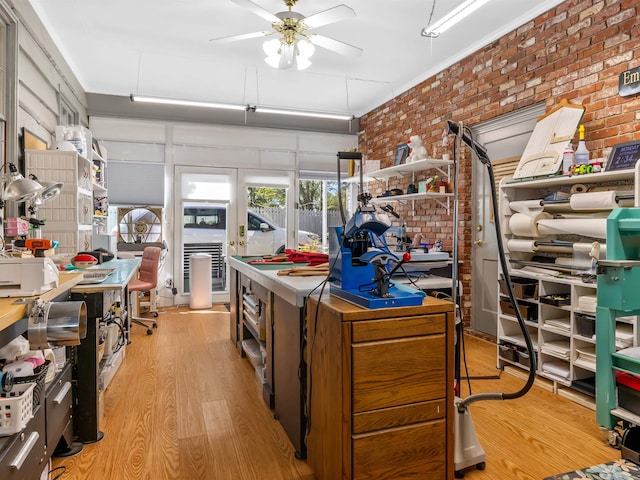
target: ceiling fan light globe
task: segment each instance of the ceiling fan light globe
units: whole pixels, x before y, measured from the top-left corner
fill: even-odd
[[[281,44],[280,40],[276,39],[272,39],[264,42],[263,45],[263,50],[267,56],[278,56],[280,52],[280,48]]]
[[[315,50],[315,46],[309,42],[304,40],[300,40],[297,44],[298,52],[298,60],[303,59],[307,60],[314,54]]]

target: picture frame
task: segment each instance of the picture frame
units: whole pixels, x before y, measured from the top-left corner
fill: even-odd
[[[396,150],[394,160],[394,166],[404,164],[409,154],[409,145],[406,143],[402,143],[396,147]]]
[[[23,152],[26,150],[47,150],[48,146],[47,142],[26,128],[22,126],[22,148]]]
[[[638,140],[631,141],[617,144],[615,144],[607,160],[604,171],[627,170],[633,169],[640,158],[640,141]]]

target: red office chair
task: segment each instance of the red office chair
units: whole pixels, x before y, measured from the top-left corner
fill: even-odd
[[[139,295],[140,292],[149,292],[149,302],[139,302],[139,306],[149,306],[149,311],[154,314],[154,317],[158,317],[157,304],[156,298],[157,292],[158,269],[161,255],[161,247],[144,247],[138,278],[129,282],[128,287],[130,293],[131,305],[136,301],[135,295]],[[136,317],[132,315],[131,322],[137,324],[147,327],[147,334],[150,335],[154,332],[145,322],[152,322],[152,327],[157,329],[157,321]]]

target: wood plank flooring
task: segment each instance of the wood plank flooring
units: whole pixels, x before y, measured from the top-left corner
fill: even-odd
[[[54,466],[66,466],[62,480],[98,479],[121,480],[145,479],[208,480],[313,480],[313,474],[306,462],[294,458],[294,450],[282,428],[264,403],[254,371],[246,359],[241,358],[229,339],[229,315],[221,305],[206,311],[193,311],[188,308],[169,308],[160,312],[158,329],[149,337],[140,326],[133,326],[132,342],[127,348],[125,360],[105,394],[105,411],[101,428],[105,435],[102,441],[87,446],[75,457],[54,459]],[[620,452],[607,445],[595,421],[595,412],[535,386],[525,397],[512,401],[486,401],[473,404],[470,409],[479,439],[487,457],[486,471],[471,470],[464,477],[471,480],[499,480],[506,479],[539,480],[547,476],[619,458]],[[495,345],[467,335],[465,343],[470,376],[495,376]],[[472,380],[473,391],[516,391],[524,381],[503,372],[498,380]],[[463,397],[468,394],[463,381]]]

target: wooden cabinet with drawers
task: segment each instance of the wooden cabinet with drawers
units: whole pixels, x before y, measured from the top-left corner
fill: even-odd
[[[448,479],[454,476],[453,447],[454,399],[453,356],[454,350],[453,303],[427,296],[422,306],[367,310],[333,297],[310,297],[307,312],[307,342],[305,356],[307,363],[307,406],[309,417],[307,442],[308,460],[318,479],[398,479],[403,478]]]

